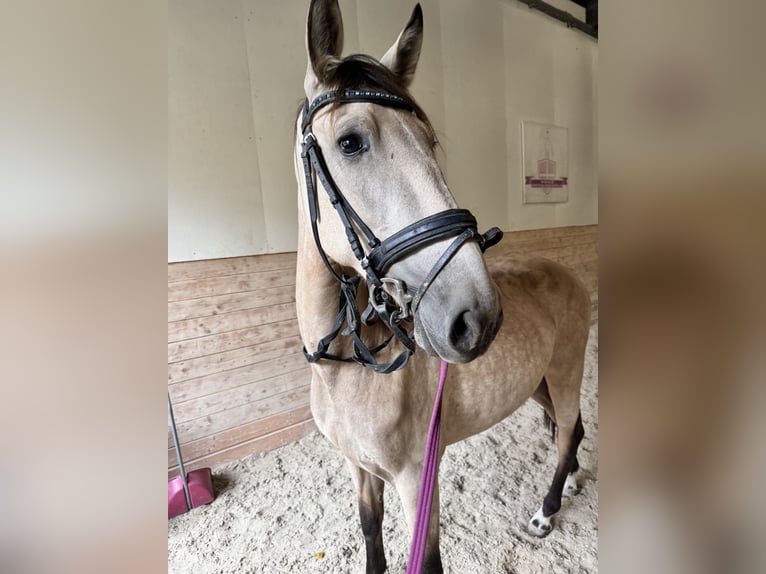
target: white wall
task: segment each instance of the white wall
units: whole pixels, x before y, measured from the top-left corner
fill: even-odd
[[[426,32],[418,71],[412,91],[432,120],[445,152],[441,159],[448,182],[460,205],[473,210],[482,229],[494,225],[509,230],[597,223],[596,88],[597,44],[593,39],[513,0],[422,0]],[[296,189],[292,159],[293,120],[302,96],[302,82],[305,71],[304,32],[308,0],[171,0],[169,6],[169,128],[168,261],[193,260],[295,250],[296,240]],[[570,131],[570,201],[564,204],[522,205],[520,120],[524,119],[566,126]],[[380,57],[393,41],[414,8],[414,0],[340,0],[345,29],[345,53],[363,52]],[[566,0],[557,0],[557,5],[577,15],[580,8]]]

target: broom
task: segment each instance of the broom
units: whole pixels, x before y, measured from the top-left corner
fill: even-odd
[[[168,411],[171,430],[179,468],[181,474],[168,480],[168,519],[188,511],[192,508],[212,502],[215,498],[212,482],[211,468],[203,468],[190,471],[187,475],[185,471],[173,413],[171,400],[168,393]]]

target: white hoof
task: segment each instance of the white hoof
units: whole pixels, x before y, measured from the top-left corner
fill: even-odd
[[[546,537],[552,530],[552,526],[551,517],[545,517],[543,514],[542,506],[530,520],[528,524],[528,530],[531,535],[539,537]]]
[[[580,493],[581,489],[578,484],[575,473],[570,473],[567,477],[565,483],[562,494],[564,496],[574,496]]]

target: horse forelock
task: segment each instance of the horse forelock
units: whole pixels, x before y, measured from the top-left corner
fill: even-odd
[[[396,75],[383,65],[372,57],[362,54],[354,54],[345,57],[328,71],[324,82],[328,90],[343,92],[347,90],[374,90],[383,91],[402,98],[406,104],[425,125],[429,135],[436,143],[435,133],[432,125],[427,115],[404,86],[400,82]],[[335,108],[343,103],[336,100],[331,109]]]

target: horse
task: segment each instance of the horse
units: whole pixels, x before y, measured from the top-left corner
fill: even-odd
[[[311,369],[310,403],[316,426],[346,457],[356,489],[359,516],[365,541],[367,574],[379,574],[387,569],[382,533],[384,487],[387,482],[397,490],[409,529],[413,532],[427,430],[437,389],[440,361],[451,363],[443,392],[440,460],[446,446],[481,432],[505,418],[531,397],[541,404],[557,439],[558,461],[548,493],[527,526],[531,534],[542,537],[550,533],[563,496],[577,494],[577,449],[585,433],[580,414],[580,393],[591,308],[588,291],[569,269],[544,258],[507,255],[485,260],[482,251],[499,239],[497,230],[479,235],[473,215],[457,206],[434,156],[437,143],[430,121],[408,91],[416,70],[423,38],[423,14],[419,3],[390,49],[380,59],[358,54],[342,57],[343,25],[337,0],[311,0],[306,25],[307,70],[304,81],[305,101],[298,112],[294,153],[299,219],[296,277],[296,307],[299,330]],[[443,573],[439,544],[439,496],[436,482],[422,572]]]

